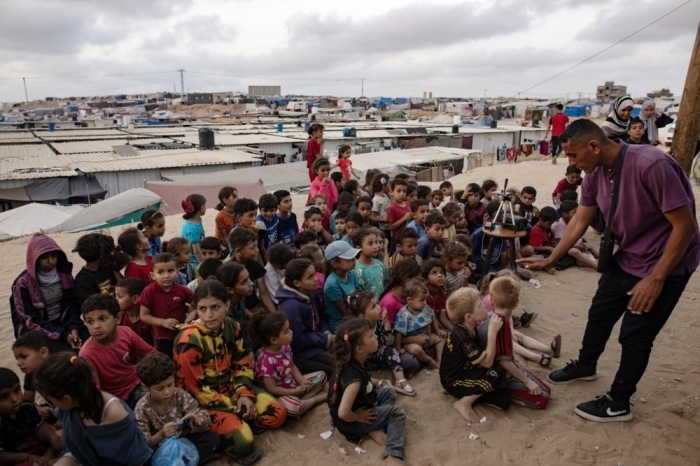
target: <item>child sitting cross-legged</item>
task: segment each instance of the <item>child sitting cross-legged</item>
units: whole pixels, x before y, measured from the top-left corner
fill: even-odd
[[[53,464],[56,458],[61,451],[61,441],[49,424],[45,423],[32,402],[24,400],[19,378],[13,371],[7,368],[0,367],[0,465],[18,465],[25,466]]]
[[[132,330],[126,326],[119,326],[120,316],[120,308],[116,299],[112,295],[96,294],[91,296],[83,303],[82,310],[84,320],[91,336],[82,347],[79,354],[92,366],[97,383],[101,388],[125,401],[132,409],[143,395],[139,380],[134,366],[134,362],[157,350],[145,342]]]
[[[284,313],[259,311],[254,314],[251,324],[251,335],[262,342],[263,348],[256,360],[255,367],[256,381],[269,393],[277,397],[280,402],[287,408],[288,415],[295,417],[302,415],[315,406],[325,402],[326,394],[321,392],[327,380],[326,372],[318,371],[303,375],[295,364],[290,346],[293,335],[289,321]]]
[[[353,318],[341,324],[336,331],[334,353],[337,363],[328,394],[331,418],[334,426],[351,442],[358,442],[365,434],[381,445],[385,446],[384,455],[386,465],[403,464],[405,436],[405,423],[406,415],[402,407],[396,405],[396,392],[389,386],[384,386],[378,381],[372,379],[370,373],[365,369],[364,364],[368,357],[378,350],[378,343],[373,326],[368,320]]]
[[[392,328],[387,319],[387,311],[381,308],[376,297],[369,291],[358,291],[348,297],[348,308],[353,316],[369,320],[372,324],[379,343],[377,351],[368,357],[365,364],[370,369],[377,369],[383,364],[387,365],[394,375],[395,381],[394,389],[399,393],[410,396],[414,396],[418,393],[408,382],[405,371],[412,375],[420,369],[420,363],[408,353],[400,354],[394,344],[394,337]]]
[[[395,344],[400,353],[409,352],[431,369],[438,369],[444,343],[442,336],[446,336],[446,332],[440,329],[431,308],[425,304],[428,291],[424,282],[419,279],[413,279],[404,285],[404,292],[407,304],[398,312],[394,325],[395,337]]]
[[[203,464],[210,459],[220,444],[219,434],[210,431],[211,419],[208,411],[200,407],[197,401],[188,393],[176,385],[176,376],[177,368],[173,360],[159,352],[145,357],[136,367],[143,389],[146,393],[138,402],[134,410],[137,426],[144,435],[149,446],[156,449],[162,441],[169,437],[185,438],[194,444],[198,451],[200,460],[198,464]]]
[[[495,354],[496,361],[507,373],[506,383],[512,402],[534,409],[543,409],[547,406],[551,391],[545,383],[529,372],[516,364],[513,357],[513,340],[510,319],[519,299],[519,287],[514,278],[504,276],[496,278],[490,283],[489,289],[491,302],[496,310],[479,328],[478,335],[482,346],[488,348],[489,340],[493,336],[489,335],[490,319],[501,319],[504,324],[496,335]]]
[[[503,321],[499,319],[490,320],[487,331],[489,336],[488,344],[484,347],[480,342],[476,332],[476,325],[488,317],[486,310],[481,304],[479,294],[475,289],[461,288],[453,293],[447,301],[447,312],[455,324],[447,337],[441,360],[440,373],[441,384],[446,391],[458,399],[452,406],[470,423],[478,423],[480,419],[472,406],[476,403],[486,403],[504,409],[510,405],[510,397],[505,388],[505,371],[498,365],[494,366],[495,356],[496,335],[503,325]]]

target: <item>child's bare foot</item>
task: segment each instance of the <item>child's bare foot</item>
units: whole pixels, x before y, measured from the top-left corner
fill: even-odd
[[[454,402],[453,407],[468,423],[472,424],[479,423],[480,419],[478,415],[473,408],[473,403],[479,396],[468,396],[460,399]]]
[[[430,359],[426,364],[428,368],[432,370],[436,370],[440,368],[439,363],[438,363],[434,360],[431,357]]]
[[[385,460],[385,464],[388,465],[404,465],[405,463],[403,460],[397,457],[393,456],[387,456]]]
[[[376,442],[378,445],[382,446],[386,446],[388,441],[387,436],[385,432],[380,430],[374,430],[376,431],[372,431],[367,434],[369,438]]]

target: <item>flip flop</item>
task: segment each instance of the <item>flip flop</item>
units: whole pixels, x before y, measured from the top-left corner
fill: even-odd
[[[417,394],[416,390],[408,382],[406,378],[396,381],[394,388],[396,392],[408,396],[416,396]]]
[[[539,364],[544,367],[549,367],[552,361],[552,357],[549,355],[545,354],[541,354],[541,358],[540,359]]]
[[[241,458],[238,458],[234,460],[237,464],[245,466],[253,464],[260,460],[263,455],[263,451],[258,447],[254,447],[253,451],[249,454]]]
[[[554,339],[554,340],[551,345],[550,345],[553,352],[553,357],[555,358],[559,358],[561,353],[562,339],[561,335],[557,334]]]

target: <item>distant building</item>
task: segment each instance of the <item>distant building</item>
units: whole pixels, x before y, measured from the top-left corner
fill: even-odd
[[[620,97],[627,95],[627,90],[626,86],[619,85],[615,85],[614,81],[606,81],[603,86],[597,86],[596,99],[599,102],[609,102],[615,100]]]
[[[647,94],[648,97],[653,98],[673,98],[673,93],[671,93],[669,89],[665,88],[660,89],[662,90],[657,91],[653,91]]]
[[[213,93],[187,93],[187,102],[190,104],[213,104]]]
[[[248,87],[248,97],[264,97],[281,96],[281,86],[262,86],[252,85]]]

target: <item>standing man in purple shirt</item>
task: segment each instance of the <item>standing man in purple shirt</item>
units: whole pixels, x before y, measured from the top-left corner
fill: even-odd
[[[622,317],[619,339],[622,346],[622,354],[618,370],[609,392],[605,395],[577,406],[574,411],[583,418],[600,422],[633,420],[629,401],[646,369],[655,337],[665,324],[700,261],[700,234],[697,223],[695,202],[688,178],[676,161],[652,145],[633,145],[628,148],[622,167],[618,206],[611,226],[615,237],[621,239],[610,270],[602,275],[590,307],[584,336],[578,359],[549,374],[548,378],[553,383],[563,384],[578,380],[593,380],[597,378],[596,366],[616,322]],[[560,138],[570,163],[582,169],[586,174],[583,184],[580,205],[554,252],[546,259],[524,259],[520,262],[532,269],[552,267],[585,232],[599,208],[606,220],[610,211],[613,186],[622,145],[610,140],[596,124],[588,120],[579,120],[570,124]]]

